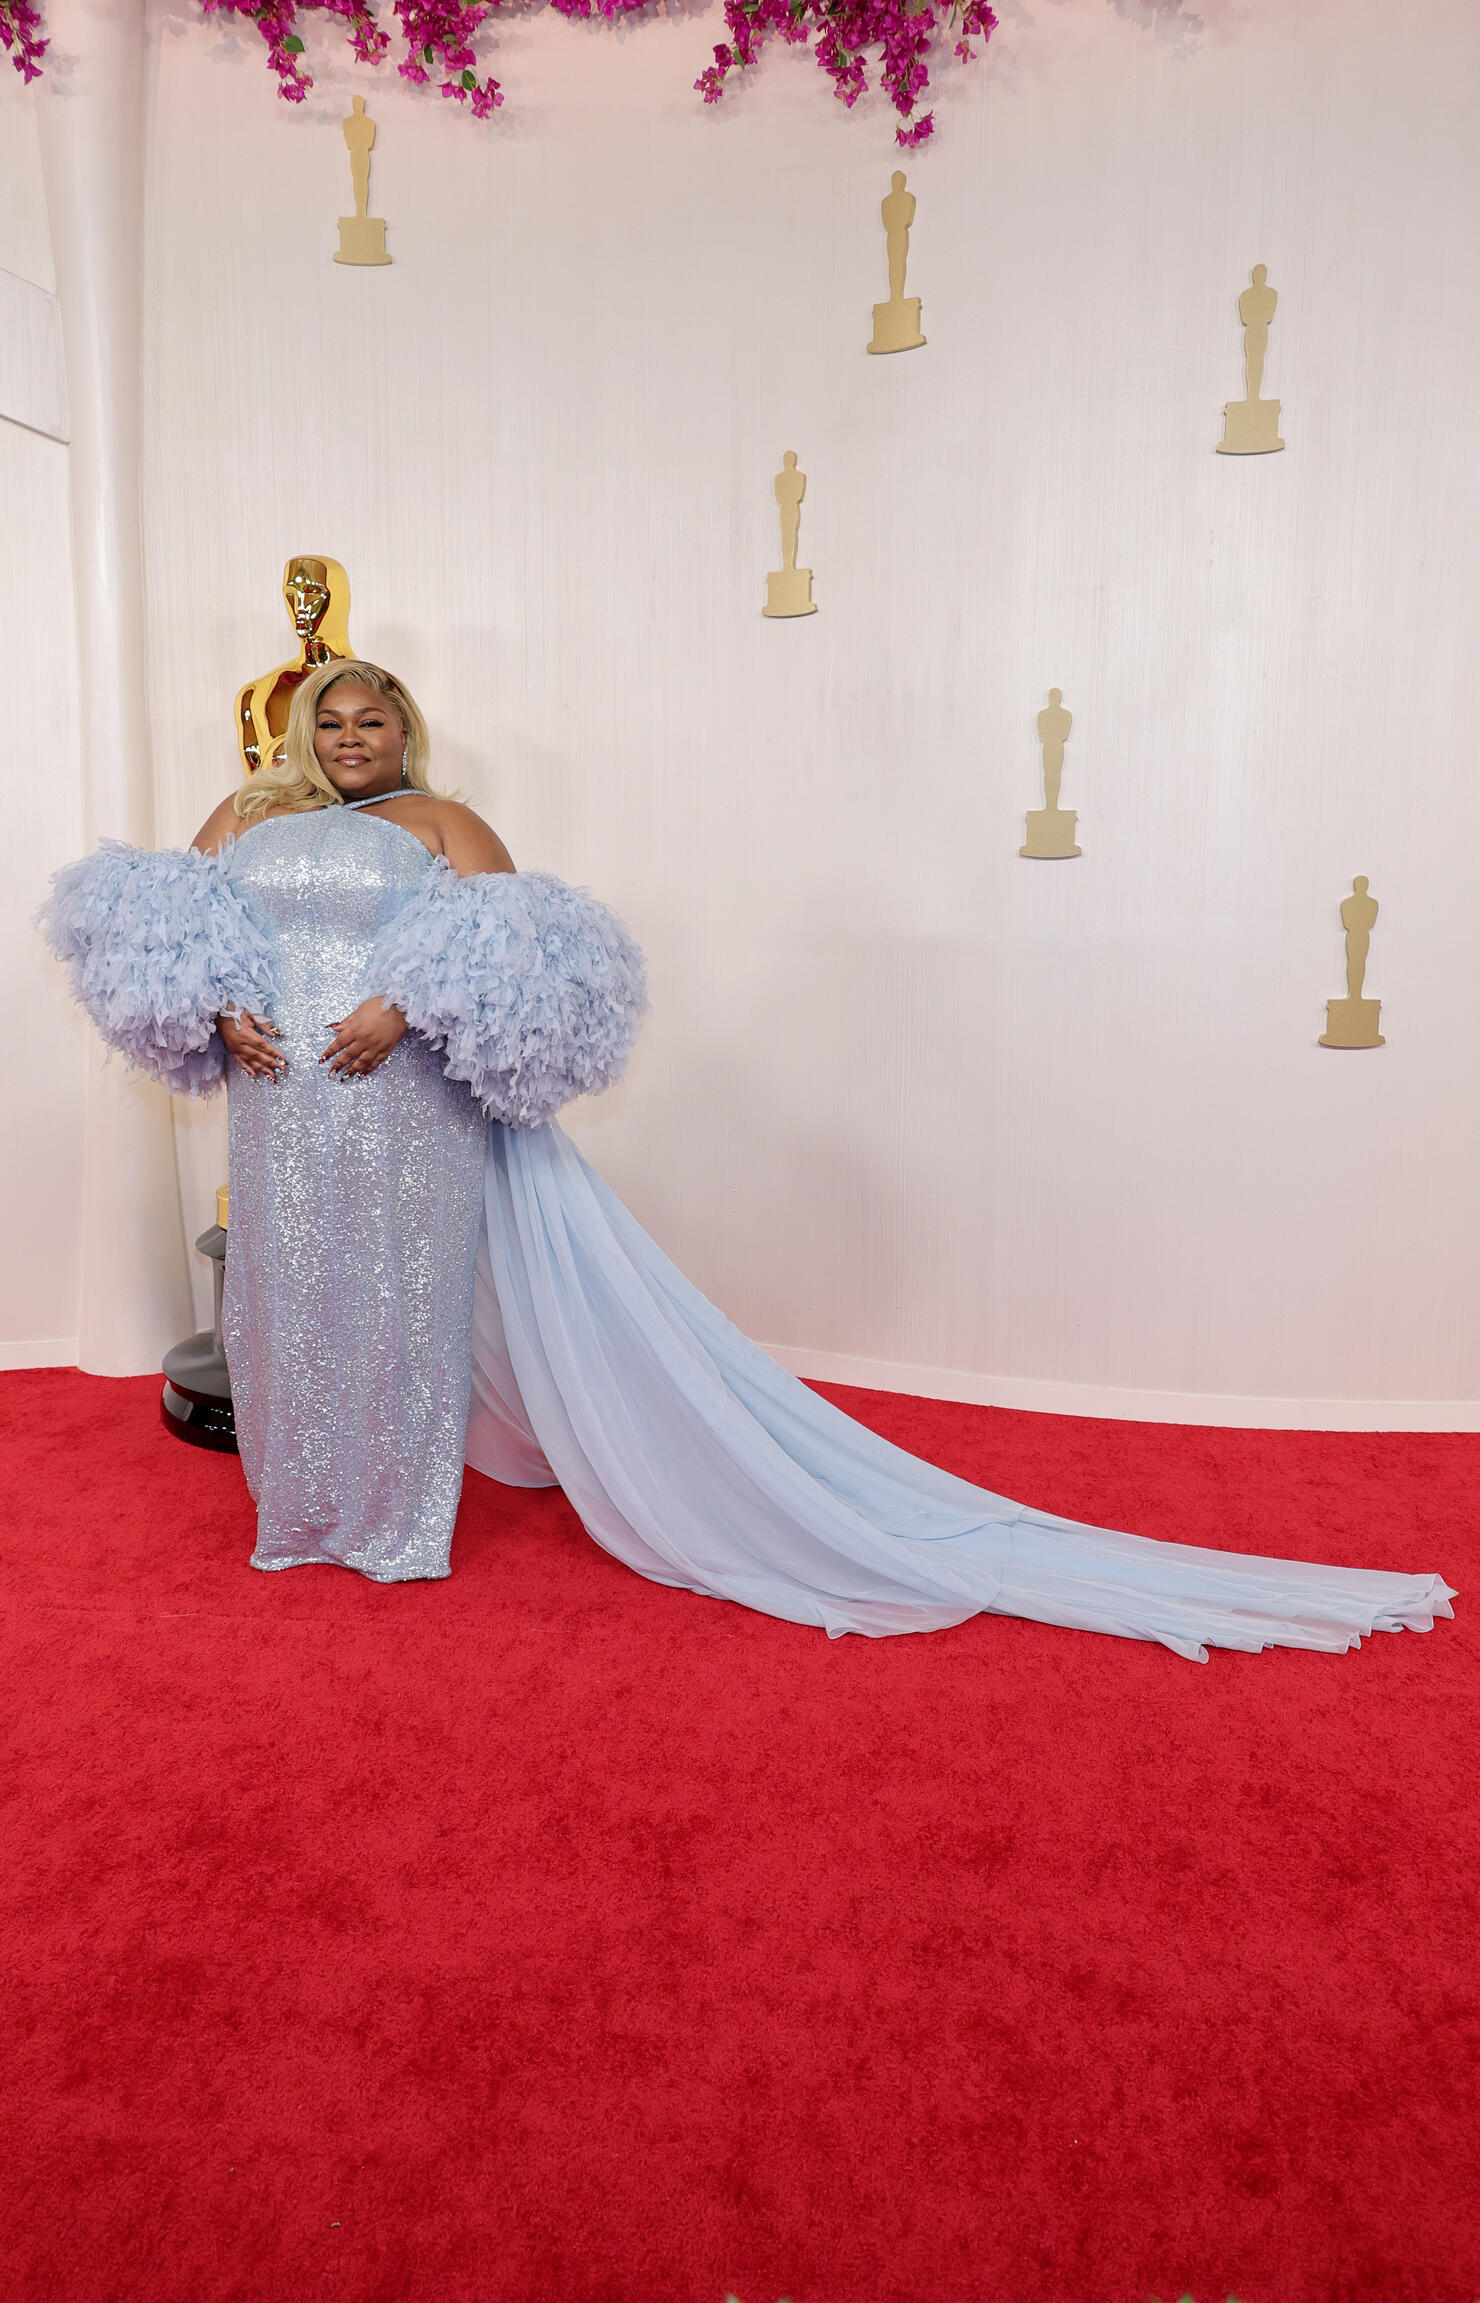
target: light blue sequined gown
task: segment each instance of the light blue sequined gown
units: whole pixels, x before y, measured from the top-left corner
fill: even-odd
[[[433,860],[421,841],[388,820],[337,808],[268,819],[240,835],[226,856],[227,875],[268,944],[286,1075],[270,1082],[229,1066],[231,1208],[223,1322],[243,1468],[259,1509],[254,1565],[265,1570],[328,1560],[382,1581],[445,1576],[461,1486],[469,1388],[469,1337],[487,1122],[466,1085],[448,1080],[428,1043],[409,1032],[375,1073],[346,1079],[318,1061],[337,1022],[377,988],[367,972],[376,935],[413,895]]]
[[[1428,1628],[1452,1596],[1442,1577],[1221,1553],[1073,1523],[975,1487],[894,1448],[793,1379],[689,1286],[553,1124],[510,1127],[492,1121],[414,1030],[369,1078],[337,1079],[317,1063],[333,1023],[378,989],[375,938],[443,870],[409,831],[346,807],[262,822],[229,850],[227,875],[265,939],[289,1073],[277,1084],[230,1069],[232,1202],[225,1328],[244,1466],[259,1508],[258,1567],[333,1560],[384,1581],[445,1575],[464,1459],[509,1485],[560,1484],[595,1539],[644,1576],[805,1624],[874,1636],[941,1628],[986,1611],[1160,1642],[1189,1657],[1276,1644],[1341,1651],[1375,1629]]]

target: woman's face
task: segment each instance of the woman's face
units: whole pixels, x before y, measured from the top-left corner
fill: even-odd
[[[387,698],[375,690],[346,681],[334,684],[319,701],[313,744],[320,767],[336,789],[348,798],[360,798],[400,788],[406,736],[402,721]]]

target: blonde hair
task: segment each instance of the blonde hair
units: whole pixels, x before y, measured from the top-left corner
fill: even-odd
[[[429,737],[425,719],[408,690],[394,675],[367,661],[350,658],[334,660],[311,671],[293,691],[286,734],[273,758],[247,780],[234,796],[235,813],[249,822],[267,813],[305,812],[343,804],[343,798],[319,765],[314,746],[317,713],[325,694],[339,682],[378,691],[399,718],[405,732],[405,783],[411,788],[428,794]]]

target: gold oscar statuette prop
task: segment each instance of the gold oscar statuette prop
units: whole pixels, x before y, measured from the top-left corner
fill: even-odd
[[[385,249],[386,220],[368,215],[370,155],[376,136],[376,124],[366,113],[364,97],[357,95],[352,99],[352,112],[341,125],[350,156],[355,212],[352,217],[338,219],[339,245],[333,259],[339,263],[361,266],[384,265],[393,261]]]
[[[904,297],[909,235],[916,213],[916,198],[907,191],[905,173],[895,170],[891,180],[892,188],[880,207],[885,228],[890,292],[888,302],[873,306],[873,336],[866,349],[872,354],[886,354],[921,347],[927,342],[920,330],[921,299]]]
[[[1061,810],[1058,804],[1066,743],[1072,724],[1072,716],[1062,703],[1062,692],[1056,687],[1049,691],[1049,704],[1037,715],[1037,729],[1042,750],[1045,807],[1026,813],[1027,842],[1020,849],[1020,856],[1041,860],[1066,860],[1080,856],[1082,852],[1075,840],[1077,812]]]
[[[284,568],[283,596],[299,642],[298,655],[241,687],[236,702],[236,726],[243,770],[250,775],[270,760],[286,731],[293,690],[313,667],[355,655],[348,633],[349,581],[341,563],[320,555],[294,555]]]
[[[1346,1049],[1375,1048],[1386,1044],[1379,1030],[1381,1002],[1362,996],[1371,935],[1379,914],[1378,902],[1370,895],[1368,879],[1360,875],[1353,880],[1353,892],[1340,905],[1340,915],[1345,934],[1347,996],[1327,1002],[1327,1027],[1318,1044],[1327,1047]]]
[[[1244,331],[1245,399],[1225,404],[1225,436],[1216,451],[1225,454],[1262,454],[1284,449],[1285,443],[1279,435],[1280,401],[1260,398],[1270,325],[1277,305],[1277,292],[1267,284],[1267,267],[1259,263],[1252,270],[1252,285],[1240,295],[1238,309]]]
[[[811,596],[812,570],[797,567],[800,511],[806,488],[806,477],[797,467],[796,451],[785,451],[782,470],[774,477],[773,492],[779,509],[782,546],[782,569],[767,574],[767,596],[763,616],[778,618],[804,616],[817,612]]]

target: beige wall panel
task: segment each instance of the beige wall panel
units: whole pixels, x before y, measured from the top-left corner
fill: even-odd
[[[1195,43],[1156,37],[1100,0],[1070,0],[1006,24],[985,65],[944,76],[935,146],[911,157],[910,287],[929,313],[930,360],[867,358],[859,320],[880,292],[880,189],[896,156],[883,110],[845,112],[804,58],[777,52],[707,112],[690,88],[716,31],[712,13],[607,31],[537,15],[499,32],[508,107],[484,129],[380,76],[342,71],[316,25],[314,99],[282,106],[251,42],[161,14],[150,177],[147,467],[152,707],[166,829],[183,838],[232,780],[231,696],[281,650],[280,568],[290,550],[332,551],[351,571],[357,643],[410,678],[437,730],[443,774],[485,807],[519,858],[591,884],[629,916],[653,957],[655,1020],[627,1086],[575,1123],[596,1160],[678,1260],[751,1332],[839,1369],[1054,1404],[1311,1403],[1477,1401],[1476,1055],[1468,1030],[1477,799],[1458,669],[1479,624],[1472,405],[1480,322],[1468,237],[1480,160],[1472,130],[1480,18],[1467,0],[1432,0],[1395,30],[1382,2],[1212,11]],[[1383,896],[1371,976],[1389,1045],[1357,1063],[1317,1050],[1343,890],[1360,868]],[[1258,259],[1281,293],[1263,390],[1283,403],[1284,455],[1212,454],[1238,370],[1236,295]],[[1033,718],[1051,684],[1073,701],[1072,794],[1084,856],[1072,873],[1024,867],[1016,854],[1040,762]],[[825,613],[769,623],[756,612],[777,537],[768,477],[791,441],[809,473],[804,540]],[[394,264],[360,271],[331,262],[346,178],[341,122],[358,86],[376,117],[374,209],[394,221]],[[220,1155],[203,1124],[196,1191],[204,1224]]]

